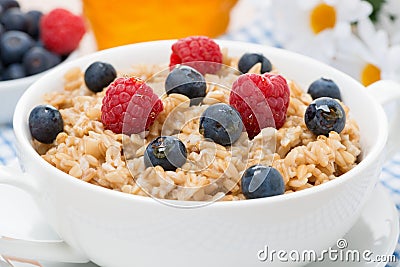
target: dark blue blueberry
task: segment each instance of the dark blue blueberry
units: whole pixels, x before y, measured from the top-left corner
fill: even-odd
[[[85,83],[88,89],[94,92],[100,92],[112,82],[117,76],[117,74],[115,69],[111,64],[97,61],[97,62],[92,63],[86,70],[84,76]]]
[[[315,99],[322,97],[329,97],[341,100],[341,95],[340,90],[336,83],[333,81],[329,79],[324,78],[320,78],[312,83],[311,84],[308,89],[308,92],[314,100]]]
[[[322,97],[313,101],[307,108],[305,112],[305,123],[308,129],[316,135],[324,135],[326,136],[332,131],[339,133],[344,129],[346,121],[346,115],[344,110],[337,100],[327,97]]]
[[[42,39],[41,41],[40,39],[36,41],[34,45],[36,47],[40,47],[44,48],[44,43],[43,45]]]
[[[254,53],[245,53],[240,59],[238,63],[238,67],[239,71],[243,73],[247,73],[252,67],[258,63],[261,63],[261,73],[263,73],[270,72],[272,69],[272,65],[270,61],[262,54]]]
[[[2,80],[10,80],[22,78],[26,76],[26,73],[24,67],[19,63],[13,63],[5,68],[2,74]]]
[[[22,31],[26,32],[27,30],[28,23],[26,15],[18,8],[11,8],[6,11],[2,15],[0,20],[4,27],[6,31],[16,30],[17,31]]]
[[[242,192],[247,199],[261,198],[279,195],[283,194],[285,191],[285,187],[284,182],[282,176],[279,171],[272,167],[260,165],[255,165],[248,168],[243,174],[241,180],[241,186]]]
[[[199,132],[206,138],[212,139],[214,142],[224,146],[230,145],[238,140],[243,130],[243,125],[241,117],[238,111],[230,105],[220,103],[209,106],[203,113],[200,118]]]
[[[2,61],[5,65],[22,62],[23,55],[32,47],[34,46],[34,40],[26,33],[18,31],[8,31],[3,34],[0,39],[0,57]]]
[[[2,62],[1,61],[0,59],[0,74],[2,74],[5,68]]]
[[[23,58],[23,64],[25,69],[27,73],[27,75],[33,75],[42,72],[51,68],[60,63],[61,59],[60,56],[57,55],[41,47],[32,47],[32,48],[28,50],[25,54]]]
[[[0,26],[0,37],[4,32],[5,34],[5,30],[3,25],[1,23]]]
[[[3,12],[11,8],[20,8],[20,7],[19,3],[15,0],[0,0],[0,7],[2,8]]]
[[[193,68],[188,66],[182,65],[177,65],[169,74],[166,79],[165,84],[165,89],[168,95],[174,93],[184,95],[191,99],[191,104],[199,104],[202,100],[206,94],[206,90],[207,86],[204,76],[199,72]]]
[[[57,109],[52,106],[48,105],[39,105],[34,108],[30,113],[29,118],[29,127],[32,137],[38,141],[47,144],[51,144],[56,138],[59,133],[63,131],[63,120],[61,114]]]
[[[187,157],[187,151],[185,146],[178,138],[171,136],[160,136],[155,139],[148,145],[144,154],[144,162],[146,167],[160,166],[166,171],[174,171],[185,164]]]
[[[44,14],[40,11],[36,10],[30,10],[32,11],[28,11],[25,15],[27,23],[27,25],[26,32],[35,39],[37,39],[39,36],[39,28],[40,30],[39,24],[40,20],[43,15]]]
[[[43,49],[44,49],[49,52],[48,57],[49,61],[48,62],[48,68],[51,68],[57,65],[63,61],[63,60],[61,56],[50,51],[43,47]]]

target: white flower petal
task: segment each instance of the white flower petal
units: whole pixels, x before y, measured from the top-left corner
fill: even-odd
[[[301,1],[296,1],[299,7],[304,10],[310,10],[312,9],[319,4],[323,2],[324,1],[318,0],[311,0],[303,1],[299,0]],[[291,2],[293,3],[294,1],[292,0]]]
[[[399,45],[400,43],[400,32],[396,33],[398,34],[393,34],[391,37],[391,44],[394,45]]]
[[[378,15],[378,20],[376,24],[378,29],[381,29],[388,33],[390,40],[391,45],[400,44],[400,0],[385,0]]]
[[[387,52],[385,60],[385,64],[382,67],[382,78],[386,79],[390,79],[398,81],[400,81],[400,45],[396,46],[394,46],[390,48]]]
[[[393,15],[400,15],[400,1],[398,0],[385,0],[383,5],[382,6],[381,11],[389,13]]]
[[[339,22],[341,23],[337,23],[336,27],[333,29],[335,37],[338,38],[343,39],[341,38],[346,38],[351,35],[352,31],[351,30],[351,25],[347,23],[345,23]]]
[[[338,17],[339,20],[342,21],[350,22],[354,22],[367,17],[371,14],[372,10],[372,5],[367,2],[359,0],[340,0],[340,4],[337,5]]]
[[[342,1],[340,0],[324,0],[325,3],[332,6],[337,6],[338,4],[338,2]]]
[[[373,24],[372,24],[371,20],[367,19],[363,19],[363,20],[358,21],[357,28],[357,32],[359,35],[362,41],[363,41],[367,44],[369,44],[374,41],[374,36],[376,31]]]
[[[360,79],[360,75],[362,70],[365,65],[365,61],[362,58],[358,57],[350,57],[344,54],[339,53],[332,62],[332,66],[344,72],[349,75],[358,80]]]
[[[376,34],[373,42],[371,42],[372,47],[370,47],[371,51],[377,59],[379,61],[385,60],[384,59],[384,57],[387,50],[388,50],[389,44],[387,33],[381,30],[378,30]]]
[[[314,58],[325,63],[329,64],[332,60],[335,53],[335,45],[333,41],[333,31],[325,31],[319,34],[314,38],[310,40],[306,40],[301,38],[295,40],[286,46],[288,49]]]

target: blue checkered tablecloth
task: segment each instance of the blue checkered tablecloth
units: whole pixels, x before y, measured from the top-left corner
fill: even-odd
[[[280,47],[279,43],[275,40],[271,31],[271,27],[270,22],[264,17],[260,16],[254,18],[245,25],[237,28],[220,37],[222,39],[250,42]],[[397,208],[400,212],[400,152],[393,159],[385,164],[380,180],[380,182],[387,190],[390,194],[393,201],[396,205]],[[0,165],[5,165],[17,160],[16,158],[15,141],[12,126],[11,124],[0,124]],[[400,260],[400,243],[398,243],[394,254]],[[256,0],[249,0],[254,2]]]
[[[15,139],[11,124],[7,124],[3,125],[0,124],[0,163],[1,165],[5,165],[12,162],[12,161],[16,160],[16,152],[14,144],[15,143]]]

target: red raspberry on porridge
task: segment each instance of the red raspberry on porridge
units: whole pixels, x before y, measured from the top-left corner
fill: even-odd
[[[173,67],[178,64],[183,64],[188,65],[196,69],[203,74],[208,73],[216,73],[221,66],[222,60],[222,53],[218,44],[213,40],[207,37],[203,36],[191,36],[193,37],[182,38],[172,45],[172,53],[170,57],[170,67]]]
[[[269,127],[274,127],[278,129],[283,126],[286,119],[286,114],[289,104],[290,91],[286,79],[280,75],[267,73],[263,75],[253,73],[242,75],[233,83],[231,92],[230,94],[229,103],[238,110],[241,115],[249,137],[252,138],[258,134],[262,128]]]
[[[159,113],[163,110],[163,105],[161,101],[149,86],[141,80],[134,77],[128,78],[117,78],[114,82],[110,84],[102,101],[101,115],[101,119],[106,129],[110,129],[115,133],[120,133],[129,134],[145,132],[154,122]]]

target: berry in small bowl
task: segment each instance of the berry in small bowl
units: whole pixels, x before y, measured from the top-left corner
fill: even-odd
[[[86,30],[82,17],[75,15],[64,9],[55,9],[46,14],[38,10],[22,11],[17,1],[4,1],[0,3],[2,11],[0,19],[0,95],[8,100],[2,107],[2,111],[0,115],[0,123],[4,123],[11,122],[15,105],[22,94],[32,83],[38,79],[48,70],[65,61],[73,59],[77,56],[77,49]]]

